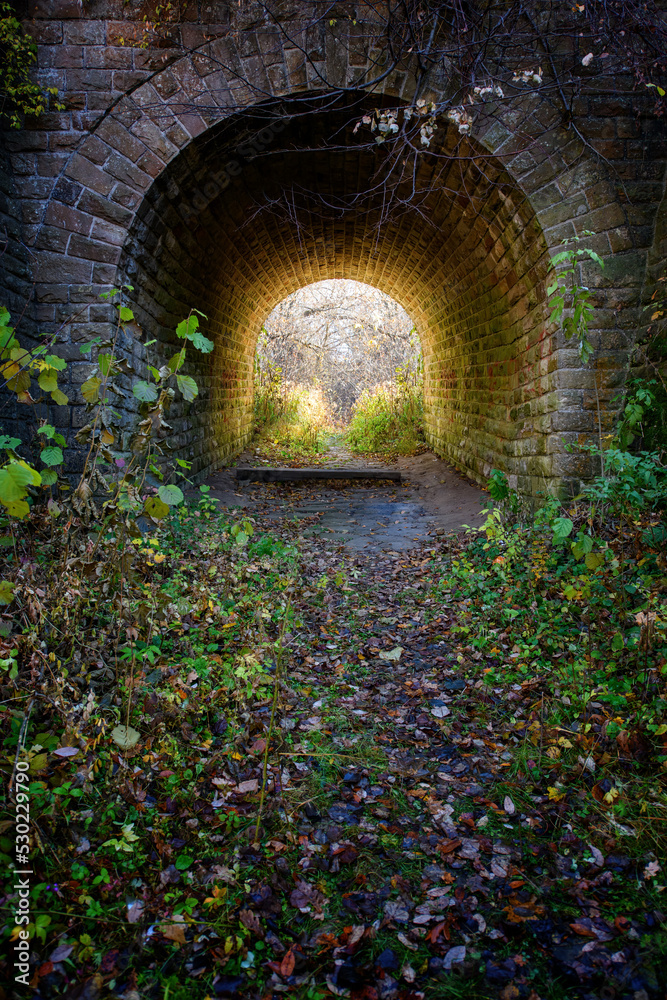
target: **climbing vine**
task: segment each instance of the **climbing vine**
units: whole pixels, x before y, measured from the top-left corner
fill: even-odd
[[[21,24],[13,12],[11,4],[5,0],[0,5],[0,122],[12,128],[21,128],[24,116],[40,116],[47,108],[53,97],[56,110],[62,110],[65,106],[57,101],[58,91],[55,87],[42,87],[31,79],[31,71],[37,59],[37,46],[33,39],[25,32]]]

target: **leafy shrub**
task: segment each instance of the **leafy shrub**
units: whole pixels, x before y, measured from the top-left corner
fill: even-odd
[[[378,453],[387,452],[406,455],[415,453],[425,445],[423,430],[423,390],[420,379],[418,384],[408,384],[399,382],[397,386],[386,384],[364,391],[355,405],[346,438],[347,443],[352,451]]]

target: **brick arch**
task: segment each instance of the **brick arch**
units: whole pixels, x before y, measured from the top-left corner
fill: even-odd
[[[274,137],[282,152],[254,158],[246,114],[202,133],[156,179],[137,212],[121,257],[120,272],[134,287],[138,320],[162,345],[157,354],[173,351],[170,331],[193,303],[209,316],[207,328],[216,345],[212,360],[197,367],[203,392],[195,404],[175,406],[172,418],[175,446],[203,472],[213,468],[247,440],[251,427],[253,357],[260,325],[277,302],[300,287],[326,277],[351,277],[379,288],[400,302],[412,316],[422,340],[425,355],[427,436],[435,449],[481,480],[496,465],[516,474],[522,487],[533,491],[552,478],[550,451],[553,341],[546,328],[544,284],[549,258],[545,237],[527,198],[498,161],[481,155],[479,149],[457,147],[458,134],[442,131],[440,152],[456,151],[446,172],[420,206],[377,228],[379,205],[366,205],[363,213],[328,211],[320,203],[302,203],[295,226],[278,208],[260,209],[262,197],[278,204],[296,176],[307,189],[316,188],[333,205],[374,175],[380,153],[361,151],[351,137],[349,109],[323,111],[317,121],[294,118],[277,132],[269,117],[264,123],[253,108],[253,135],[269,154]],[[318,145],[320,135],[338,133],[347,121],[348,146],[337,152],[303,152]],[[425,155],[417,185],[427,182],[437,160]],[[232,175],[221,169],[232,160]]]
[[[68,154],[47,198],[35,240],[38,300],[74,305],[129,273],[145,300],[137,305],[164,341],[176,305],[204,304],[216,336],[215,370],[201,373],[209,381],[196,412],[176,414],[175,444],[195,454],[198,472],[207,471],[242,443],[248,430],[250,334],[280,296],[327,275],[357,277],[390,293],[415,316],[425,348],[428,434],[434,448],[479,479],[495,464],[516,477],[517,484],[531,492],[586,471],[562,450],[562,439],[588,432],[594,426],[590,373],[580,371],[574,353],[547,332],[544,287],[549,255],[562,237],[584,227],[596,230],[599,253],[624,252],[617,271],[632,274],[630,294],[623,296],[624,276],[600,293],[599,348],[611,373],[601,387],[604,403],[626,351],[627,339],[606,305],[634,305],[646,251],[637,249],[614,185],[582,146],[565,131],[550,131],[547,106],[528,107],[520,128],[503,123],[503,112],[478,127],[466,166],[454,159],[447,191],[427,204],[435,233],[414,212],[384,230],[379,244],[373,237],[372,215],[323,227],[310,220],[306,243],[264,214],[252,236],[234,217],[266,180],[253,164],[244,165],[241,184],[216,182],[215,158],[229,151],[229,135],[244,136],[256,125],[256,110],[268,96],[287,97],[320,87],[318,79],[309,80],[298,50],[285,50],[279,35],[271,30],[244,34],[242,48],[227,37],[199,43],[165,69],[146,74],[128,93],[115,96],[97,122]],[[329,81],[348,85],[353,77],[354,50],[342,61],[325,41],[322,58]],[[388,100],[410,100],[415,85],[409,71],[388,76],[381,89]],[[230,281],[212,266],[225,247],[240,247]],[[71,333],[86,338],[104,322],[104,308],[91,304],[87,320]],[[349,150],[338,167],[314,168],[313,180],[328,170],[332,194],[340,193],[332,178],[356,155]],[[189,202],[196,218],[175,215],[171,193]],[[453,151],[455,135],[442,128],[437,139]],[[283,160],[281,177],[286,185],[298,167]],[[536,144],[529,139],[533,126],[544,135]],[[127,344],[141,364],[141,344]],[[246,117],[229,109],[247,106]],[[192,228],[200,234],[192,247]]]

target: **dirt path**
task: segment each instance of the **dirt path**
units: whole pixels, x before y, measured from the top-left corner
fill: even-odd
[[[352,551],[375,550],[402,552],[422,543],[444,531],[457,530],[463,525],[478,525],[483,521],[480,512],[485,493],[461,477],[448,465],[430,452],[414,458],[400,458],[397,463],[403,475],[402,484],[364,482],[271,484],[237,483],[230,470],[222,470],[206,480],[212,494],[227,508],[239,508],[259,518],[267,526],[287,517],[294,517],[304,522],[304,530],[309,533],[326,533]],[[331,467],[362,467],[368,463],[351,454],[342,446],[333,443],[325,462]],[[239,456],[238,464],[259,465],[259,461],[252,451]]]
[[[225,505],[252,514],[256,524],[299,546],[303,573],[294,596],[292,625],[284,637],[285,681],[270,747],[270,777],[259,845],[248,831],[233,856],[245,889],[230,914],[248,930],[246,966],[231,963],[213,979],[215,994],[230,997],[374,1000],[662,1000],[657,942],[648,944],[662,917],[624,889],[627,879],[639,880],[648,856],[629,858],[610,837],[603,841],[574,796],[569,805],[559,783],[558,751],[544,753],[527,737],[538,724],[535,706],[545,693],[540,676],[504,687],[484,684],[488,668],[466,625],[466,606],[450,577],[458,542],[444,531],[480,522],[480,492],[431,454],[400,460],[404,484],[345,484],[324,489],[317,483],[237,485],[226,471],[208,482]],[[244,751],[238,766],[228,759],[216,778],[226,790],[224,806],[249,825],[256,811],[263,766]],[[249,712],[247,727],[259,756],[267,734],[268,707]],[[498,656],[516,657],[498,629]],[[575,720],[563,745],[577,739]],[[332,465],[349,459],[336,449]]]

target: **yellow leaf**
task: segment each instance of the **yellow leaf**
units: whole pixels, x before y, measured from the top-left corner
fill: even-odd
[[[169,514],[169,508],[159,497],[155,496],[150,498],[146,501],[143,512],[154,520],[160,520]]]
[[[604,801],[609,805],[613,804],[615,800],[619,797],[620,794],[617,788],[611,788],[608,792],[604,794]]]
[[[585,564],[587,569],[594,570],[604,563],[604,554],[590,552],[585,555]]]
[[[554,786],[549,786],[547,790],[548,792],[548,797],[550,801],[558,802],[562,800],[565,796],[565,794],[561,792]]]

